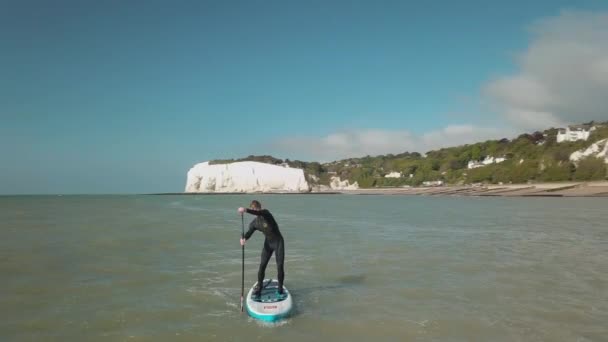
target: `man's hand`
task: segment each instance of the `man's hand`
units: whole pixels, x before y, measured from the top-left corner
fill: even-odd
[[[246,211],[246,209],[242,207],[240,207],[239,206],[238,211],[242,216]]]
[[[246,239],[245,238],[241,238],[240,241],[241,246],[244,246],[246,242]]]

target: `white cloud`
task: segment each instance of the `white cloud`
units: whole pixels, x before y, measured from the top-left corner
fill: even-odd
[[[608,13],[575,12],[566,11],[557,16],[537,21],[531,27],[532,38],[529,47],[517,59],[519,70],[516,74],[499,78],[484,86],[484,93],[497,108],[499,114],[503,115],[519,128],[537,129],[592,120],[605,120],[608,116]]]
[[[452,125],[439,130],[417,135],[405,130],[380,130],[376,129],[344,131],[330,134],[324,137],[298,137],[281,139],[273,144],[273,149],[286,153],[293,157],[305,159],[327,161],[352,157],[359,157],[367,155],[396,154],[408,151],[424,153],[434,149],[499,138],[504,131],[499,129],[480,127],[469,125]]]
[[[525,131],[539,130],[592,120],[608,120],[608,13],[599,13],[564,11],[560,15],[536,21],[530,28],[531,36],[529,47],[516,59],[518,72],[495,79],[482,86],[482,103],[489,104],[492,114],[480,118],[479,122],[493,123],[482,128],[479,123],[472,125],[451,125],[441,129],[424,133],[416,133],[403,129],[388,130],[364,129],[336,132],[323,137],[298,137],[281,139],[273,144],[273,149],[284,152],[291,157],[320,160],[332,160],[340,158],[414,151],[423,153],[433,149],[483,141],[489,139],[511,138]]]

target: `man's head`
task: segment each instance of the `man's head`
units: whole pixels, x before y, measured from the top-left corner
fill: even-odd
[[[261,210],[262,208],[261,203],[259,201],[255,200],[253,200],[250,205],[250,209],[257,210]]]

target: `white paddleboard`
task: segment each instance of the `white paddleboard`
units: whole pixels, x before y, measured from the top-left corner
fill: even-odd
[[[257,284],[257,281],[249,291],[246,298],[246,305],[247,311],[251,317],[264,321],[272,322],[277,321],[286,317],[290,314],[293,304],[292,297],[287,288],[283,287],[284,290],[282,295],[278,294],[278,281],[271,279],[265,279],[263,283],[263,287],[261,295],[259,298],[254,298],[253,295],[254,289]]]

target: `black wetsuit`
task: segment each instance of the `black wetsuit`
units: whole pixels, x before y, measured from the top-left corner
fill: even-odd
[[[258,210],[246,209],[247,213],[257,216],[250,224],[249,228],[244,237],[245,239],[249,239],[256,229],[257,230],[261,231],[265,236],[264,246],[262,251],[260,264],[258,274],[258,284],[262,284],[265,276],[265,269],[274,251],[277,265],[279,288],[282,288],[284,279],[284,240],[279,230],[278,225],[270,212],[264,209]]]

